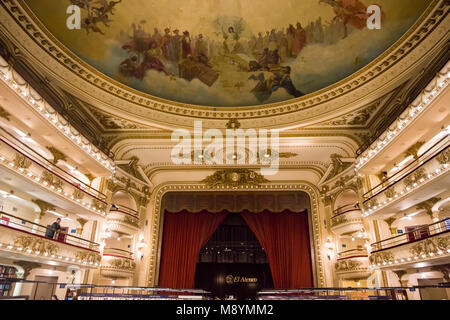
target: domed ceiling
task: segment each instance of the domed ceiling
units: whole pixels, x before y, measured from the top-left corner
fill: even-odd
[[[130,87],[152,96],[180,103],[214,107],[237,107],[261,105],[282,102],[315,92],[343,79],[370,63],[397,41],[417,20],[429,5],[431,0],[325,0],[266,0],[262,1],[246,0],[172,0],[168,1],[134,0],[24,0],[40,21],[57,39],[80,58],[106,75]],[[380,30],[368,30],[366,23],[369,16],[366,12],[368,6],[375,3],[382,8],[382,22]],[[65,24],[70,15],[65,12],[71,4],[78,5],[81,13],[81,29],[70,30]]]

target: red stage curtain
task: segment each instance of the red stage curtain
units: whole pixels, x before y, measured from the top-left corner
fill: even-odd
[[[309,235],[307,210],[301,213],[294,213],[288,210],[278,213],[274,213],[269,211],[265,211],[260,213],[251,213],[247,211],[242,213],[243,217],[260,242],[267,255],[271,270],[275,289],[288,289],[309,288],[313,288],[313,281],[311,261],[310,240]]]
[[[227,216],[227,212],[213,213],[205,211],[194,213],[185,210],[178,213],[165,212],[164,219],[163,240],[160,270],[159,287],[164,288],[189,289],[194,288],[194,281],[196,264],[200,251]]]

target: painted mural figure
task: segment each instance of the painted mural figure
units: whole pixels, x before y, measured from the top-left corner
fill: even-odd
[[[185,59],[189,56],[191,56],[192,55],[191,40],[188,30],[183,32],[182,43],[182,58]]]
[[[171,38],[168,45],[168,58],[170,61],[178,63],[180,59],[181,53],[181,41],[182,37],[183,36],[179,35],[179,30],[177,29],[176,28],[173,32],[174,35]]]
[[[367,6],[358,0],[320,0],[320,2],[323,2],[333,7],[333,9],[336,15],[335,19],[339,19],[344,23],[345,31],[344,38],[348,37],[348,29],[347,25],[349,24],[357,29],[362,30],[366,25],[367,19],[370,17],[367,13]]]
[[[306,43],[306,32],[301,25],[301,23],[297,23],[296,27],[297,27],[294,32],[294,38],[293,42],[292,55],[293,57],[297,57],[301,50],[305,47]]]
[[[63,36],[66,31],[53,30],[65,45],[93,63],[100,71],[133,88],[165,99],[202,105],[247,106],[279,102],[324,88],[367,65],[386,48],[407,31],[433,1],[431,0],[395,0],[378,0],[374,2],[367,0],[310,0],[300,1],[266,0],[263,5],[258,6],[242,0],[209,2],[176,0],[162,3],[151,0],[39,0],[23,0],[34,8],[42,21],[53,21],[50,8],[66,9],[69,4],[80,6],[82,15],[82,32],[72,32],[70,37]],[[366,11],[369,4],[376,4],[393,16],[386,22],[382,10],[382,23],[388,25],[380,30],[369,30],[366,26],[369,15]],[[366,42],[361,40],[373,35],[375,40]],[[274,14],[271,18],[262,15],[272,10]]]
[[[228,29],[228,32],[223,31],[223,36],[224,40],[223,45],[225,54],[226,53],[237,53],[239,49],[240,46],[239,41],[240,38],[239,33],[235,32],[234,28],[231,25]]]

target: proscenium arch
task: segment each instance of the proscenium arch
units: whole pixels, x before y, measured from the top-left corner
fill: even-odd
[[[169,192],[237,192],[248,191],[252,192],[283,191],[303,191],[309,196],[310,210],[308,217],[310,236],[311,253],[314,287],[325,287],[325,276],[322,259],[321,248],[321,236],[319,218],[319,193],[316,187],[309,183],[301,181],[302,182],[290,182],[275,184],[243,187],[239,188],[226,187],[214,189],[209,188],[203,184],[194,183],[190,184],[185,183],[168,183],[158,186],[152,194],[152,204],[150,234],[150,257],[146,266],[146,277],[147,285],[153,287],[157,286],[159,281],[159,271],[161,255],[163,216],[161,209],[162,200],[164,195]]]

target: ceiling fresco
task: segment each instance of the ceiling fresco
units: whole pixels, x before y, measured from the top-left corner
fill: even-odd
[[[317,91],[344,79],[373,61],[398,40],[417,20],[432,1],[426,0],[308,0],[301,1],[295,0],[170,0],[164,1],[138,0],[23,0],[42,23],[61,43],[80,58],[107,76],[130,87],[155,97],[175,102],[210,107],[230,107],[253,106],[287,101]],[[366,23],[369,16],[366,12],[368,5],[377,4],[382,10],[381,29],[368,30]],[[80,29],[68,29],[66,22],[70,15],[65,12],[71,4],[80,7],[81,19]]]

